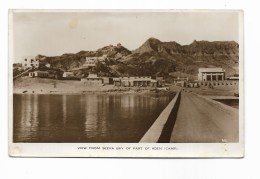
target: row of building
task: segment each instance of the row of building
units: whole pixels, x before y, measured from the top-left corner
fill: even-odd
[[[221,68],[199,68],[198,70],[197,81],[216,81],[233,80],[239,80],[239,76],[237,75],[232,76],[230,77],[226,77],[225,72],[226,71]],[[175,82],[182,81],[189,81],[189,77],[178,77],[174,79]]]
[[[153,79],[149,76],[146,76],[142,77],[125,77],[113,78],[113,81],[115,86],[132,87],[155,87],[164,85],[165,82],[161,78]]]
[[[165,85],[165,82],[162,77],[156,77],[156,79],[152,79],[150,76],[138,77],[98,77],[97,74],[92,74],[90,73],[87,77],[79,79],[78,77],[78,80],[82,81],[85,85],[92,86],[94,86],[112,84],[115,86],[122,87],[160,87]],[[36,77],[43,78],[54,78],[56,74],[45,71],[35,71],[33,72],[29,72],[28,76],[32,78]],[[62,76],[62,79],[66,80],[67,79],[72,79],[76,76],[71,72],[64,72]]]
[[[225,71],[221,68],[199,68],[198,71],[198,81],[221,81],[225,80]],[[85,61],[82,66],[87,68],[90,67],[95,67],[98,62],[102,62],[103,63],[107,59],[107,55],[104,55],[100,57],[85,57]],[[23,62],[22,63],[22,67],[26,68],[31,67],[38,68],[40,64],[38,59],[34,58],[35,57],[31,57],[29,58],[25,58]],[[44,65],[50,68],[50,64],[48,63]]]
[[[238,74],[234,74],[236,75],[226,77],[225,70],[224,70],[221,68],[199,68],[198,73],[198,81],[203,82],[211,81],[214,82],[229,80],[233,80],[235,81],[239,80],[239,76]]]
[[[50,78],[54,78],[56,74],[53,72],[46,71],[42,71],[36,70],[38,71],[29,72],[28,76],[33,78],[34,77]],[[64,78],[67,78],[74,77],[74,74],[71,72],[63,72],[62,76],[60,77]]]
[[[110,85],[112,82],[116,86],[132,87],[135,86],[164,86],[165,83],[161,76],[154,79],[150,77],[127,77],[111,78],[107,80],[105,77],[101,78],[94,74],[90,74],[87,78],[80,79],[86,84],[97,85],[102,84],[106,84],[108,80]],[[239,80],[239,76],[226,77],[225,72],[222,68],[198,68],[198,74],[197,79],[195,82],[187,77],[180,77],[174,78],[174,84],[180,86],[187,86],[188,83],[190,87],[191,86],[199,86],[196,82],[212,82],[216,81],[235,80]],[[90,68],[95,67],[98,62],[104,63],[108,56],[104,55],[100,57],[85,57],[85,62],[82,67]],[[22,67],[26,68],[30,67],[34,68],[38,68],[40,64],[38,59],[33,58],[25,58],[22,64]],[[29,77],[53,77],[53,75],[45,71],[35,71],[29,73]],[[73,72],[63,72],[62,78],[73,79],[74,77]],[[46,63],[45,66],[50,68],[50,64]]]
[[[224,70],[221,68],[199,68],[198,71],[198,81],[221,81],[225,80],[225,70]],[[85,57],[85,61],[82,66],[87,68],[91,67],[95,67],[98,62],[102,62],[103,63],[107,59],[107,55],[104,55],[100,57]],[[23,62],[22,63],[22,67],[26,68],[31,67],[38,68],[40,64],[38,59],[34,58],[35,57],[31,57],[29,58],[25,58]],[[228,77],[231,79],[237,80],[238,78],[238,76],[233,76],[235,77]],[[44,65],[50,68],[50,64],[48,63]],[[184,80],[180,80],[178,81],[182,81]],[[125,80],[123,79],[122,79],[123,81]]]
[[[85,57],[85,61],[82,65],[81,67],[89,68],[96,67],[96,65],[98,62],[105,63],[106,58],[107,60],[107,55],[104,55],[100,57]],[[39,60],[34,57],[29,57],[25,58],[22,62],[22,68],[37,68],[41,65],[40,64]],[[48,63],[46,63],[45,66],[50,68],[52,66]]]
[[[199,81],[194,81],[192,82],[184,81],[180,83],[176,83],[175,85],[177,86],[184,87],[192,88],[205,87],[212,87],[212,88],[216,86],[237,86],[239,85],[239,81],[235,80],[229,81],[231,80],[227,81],[228,80],[224,81],[205,81],[207,82]]]
[[[230,77],[226,77],[225,70],[224,70],[221,68],[199,68],[198,71],[198,80],[189,80],[189,78],[187,77],[178,77],[174,79],[174,84],[178,86],[185,87],[194,87],[207,86],[211,87],[216,86],[238,85],[239,77],[240,76],[236,75]]]

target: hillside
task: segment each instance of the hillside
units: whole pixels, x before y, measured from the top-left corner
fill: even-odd
[[[140,47],[132,52],[132,54],[124,58],[124,62],[130,64],[137,66],[141,66],[146,68],[149,67],[149,71],[153,74],[156,70],[153,68],[157,68],[157,72],[162,71],[166,73],[177,71],[193,75],[197,74],[199,67],[221,67],[225,69],[228,75],[236,73],[235,67],[238,66],[238,44],[235,42],[215,42],[199,41],[195,41],[189,45],[182,46],[175,42],[162,42],[159,40],[154,38],[150,38]]]
[[[85,57],[100,57],[105,55],[107,57],[105,62],[98,64],[95,71],[103,75],[113,76],[140,75],[152,75],[150,76],[159,75],[167,76],[173,72],[179,72],[192,75],[197,75],[199,67],[223,67],[226,71],[227,75],[232,75],[237,73],[239,49],[239,45],[235,42],[231,41],[216,41],[212,42],[204,41],[195,41],[188,45],[181,45],[174,41],[168,42],[163,42],[154,38],[150,38],[139,47],[135,50],[131,51],[119,44],[115,46],[111,45],[101,48],[95,51],[81,51],[75,54],[64,54],[60,56],[50,57],[39,55],[37,57],[43,64],[50,63],[53,68],[58,68],[64,70],[71,70],[80,68],[85,61]],[[87,74],[89,70],[85,69],[86,70],[76,70],[75,74],[83,76]]]

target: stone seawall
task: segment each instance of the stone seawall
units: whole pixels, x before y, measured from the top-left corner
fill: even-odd
[[[176,119],[177,113],[179,106],[181,96],[179,91],[176,95],[168,105],[162,112],[145,134],[139,142],[140,143],[154,143],[169,142],[172,130]]]

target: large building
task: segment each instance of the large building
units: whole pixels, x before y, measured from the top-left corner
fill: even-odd
[[[225,71],[221,68],[199,68],[198,79],[198,81],[221,81],[225,80]]]
[[[104,55],[100,57],[86,57],[85,60],[85,64],[84,62],[83,67],[95,67],[97,62],[99,62],[104,63],[107,58],[107,55]]]
[[[90,86],[99,86],[103,84],[103,80],[102,78],[97,76],[97,74],[89,74],[87,78],[82,78],[81,80],[85,85]]]
[[[49,77],[49,73],[46,71],[35,71],[33,72],[29,72],[29,75],[28,76],[32,78],[32,77],[36,77],[47,78]]]
[[[149,86],[156,87],[157,85],[157,81],[153,79],[150,77],[120,77],[118,78],[113,78],[114,84],[116,86],[131,87],[135,87],[133,86],[138,87],[138,86],[141,87],[145,87]]]
[[[22,67],[25,68],[38,68],[39,66],[39,60],[38,60],[33,57],[29,57],[25,58],[22,62]]]
[[[85,63],[82,65],[85,67],[95,67],[96,65],[96,57],[86,57],[85,59]]]

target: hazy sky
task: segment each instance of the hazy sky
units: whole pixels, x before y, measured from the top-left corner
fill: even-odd
[[[114,45],[120,43],[130,50],[134,50],[143,44],[148,38],[152,37],[157,38],[162,41],[175,41],[181,45],[190,44],[194,40],[223,41],[234,41],[238,42],[238,13],[230,12],[225,12],[217,13],[216,11],[211,13],[205,12],[148,12],[125,12],[121,13],[89,12],[17,12],[13,13],[13,57],[15,62],[20,62],[25,56],[35,56],[39,54],[50,56],[60,55],[64,53],[75,53],[84,50],[95,50],[111,44]]]

